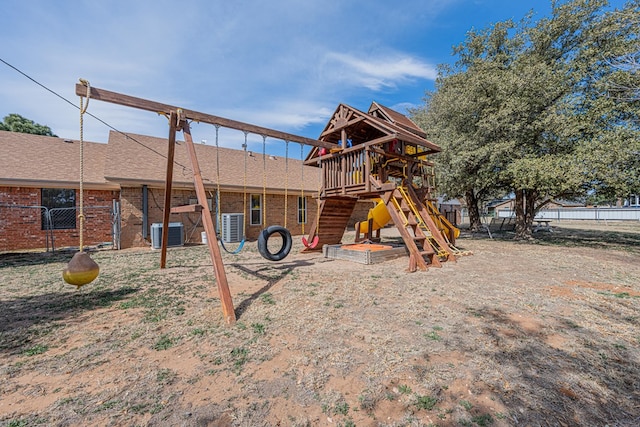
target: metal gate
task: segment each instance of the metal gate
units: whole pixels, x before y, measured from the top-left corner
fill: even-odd
[[[0,205],[0,227],[7,237],[7,250],[13,250],[11,244],[11,236],[19,234],[16,230],[29,230],[18,237],[29,240],[32,242],[18,249],[39,249],[44,245],[47,252],[56,252],[56,232],[60,230],[77,228],[78,207],[49,209],[45,206],[31,205]],[[84,206],[85,217],[101,213],[109,215],[111,226],[111,244],[114,249],[120,249],[121,222],[120,217],[120,203],[115,199],[112,206]],[[91,226],[85,222],[85,232],[87,232],[87,225]],[[18,248],[18,244],[13,247]],[[42,233],[34,232],[37,230]]]

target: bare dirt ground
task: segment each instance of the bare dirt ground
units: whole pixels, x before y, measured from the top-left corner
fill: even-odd
[[[370,265],[327,259],[320,254],[301,254],[299,242],[283,262],[268,262],[258,255],[255,243],[248,243],[239,255],[223,255],[239,322],[234,327],[224,325],[207,248],[202,245],[169,249],[167,269],[159,270],[159,250],[99,251],[92,255],[102,268],[99,278],[79,291],[63,282],[60,274],[71,254],[0,254],[0,421],[6,426],[138,426],[640,426],[640,223],[554,223],[554,233],[537,233],[535,242],[514,242],[511,235],[463,234],[457,246],[474,253],[425,272],[406,273],[407,257]],[[392,230],[385,230],[385,240],[395,240]]]

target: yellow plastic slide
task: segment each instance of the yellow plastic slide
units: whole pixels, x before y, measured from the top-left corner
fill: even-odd
[[[446,234],[450,241],[455,241],[460,234],[460,230],[448,221],[438,210],[431,201],[427,201],[429,209],[429,213],[438,226],[439,229]]]
[[[372,231],[374,231],[384,227],[391,219],[386,206],[384,202],[381,199],[374,208],[370,209],[367,220],[360,222],[360,233],[365,233],[369,232],[369,224],[368,220],[372,219]]]

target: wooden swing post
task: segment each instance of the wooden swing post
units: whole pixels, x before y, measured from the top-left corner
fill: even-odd
[[[199,205],[203,206],[202,213],[202,217],[203,223],[207,237],[207,242],[214,267],[215,276],[225,320],[229,324],[234,324],[236,319],[223,261],[217,239],[210,210],[208,208],[207,197],[202,178],[201,172],[192,139],[188,122],[185,120],[180,123],[184,135],[187,150],[192,166],[196,193]]]
[[[166,268],[166,264],[168,233],[169,229],[168,225],[171,211],[171,198],[172,188],[173,170],[175,150],[176,133],[178,124],[178,120],[176,111],[171,111],[169,117],[169,127],[170,127],[168,139],[167,165],[165,183],[165,191],[163,217],[163,223],[161,243],[161,253],[160,268],[162,269]]]

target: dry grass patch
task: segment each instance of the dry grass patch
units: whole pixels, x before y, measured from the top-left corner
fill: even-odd
[[[237,256],[223,254],[238,318],[236,326],[224,326],[208,253],[203,245],[169,249],[168,269],[158,269],[159,252],[148,250],[103,251],[92,254],[101,267],[99,279],[79,291],[61,282],[61,272],[70,254],[0,254],[0,394],[0,419],[4,425],[82,425],[385,426],[638,425],[640,420],[640,224],[596,230],[566,226],[522,244],[502,235],[492,240],[480,235],[462,237],[458,245],[475,254],[424,273],[406,273],[407,258],[367,266],[300,253],[299,243],[287,259],[276,263],[263,260],[252,242]]]

